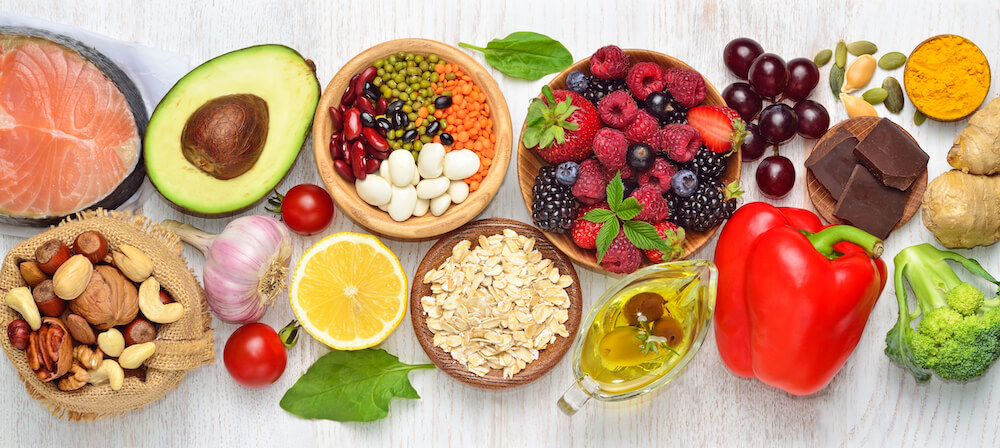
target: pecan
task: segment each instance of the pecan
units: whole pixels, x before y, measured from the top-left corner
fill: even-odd
[[[31,333],[29,340],[29,344],[26,355],[29,365],[35,372],[39,379],[46,382],[51,381],[65,374],[73,365],[72,341],[64,324],[58,318],[43,318],[39,331]]]

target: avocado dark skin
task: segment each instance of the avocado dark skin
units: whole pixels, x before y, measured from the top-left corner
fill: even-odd
[[[250,170],[257,161],[264,147],[268,133],[269,115],[267,102],[258,96],[250,94],[234,94],[218,97],[210,100],[197,109],[188,119],[181,134],[181,148],[185,159],[205,173],[219,179],[225,180],[237,177]]]

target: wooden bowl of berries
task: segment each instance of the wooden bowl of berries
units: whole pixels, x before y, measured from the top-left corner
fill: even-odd
[[[425,39],[401,39],[383,43],[367,49],[346,63],[327,86],[319,103],[313,126],[314,152],[319,173],[334,200],[345,214],[370,231],[400,239],[426,239],[442,235],[472,220],[488,205],[502,183],[512,152],[512,130],[508,108],[499,87],[485,69],[466,53],[450,45]]]
[[[519,143],[517,168],[522,195],[535,223],[558,248],[581,265],[624,274],[646,265],[687,257],[702,247],[738,206],[740,167],[739,143],[743,134],[735,113],[706,79],[682,61],[661,53],[644,50],[623,50],[615,46],[606,46],[560,73],[530,105]]]

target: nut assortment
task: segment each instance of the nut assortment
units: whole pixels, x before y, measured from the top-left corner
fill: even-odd
[[[152,258],[135,247],[124,245],[112,248],[104,235],[96,231],[86,231],[76,236],[71,249],[65,242],[55,239],[42,244],[35,252],[35,259],[20,262],[19,270],[28,287],[12,288],[5,296],[5,304],[22,316],[7,325],[8,340],[14,348],[24,351],[28,365],[43,382],[51,382],[62,391],[78,390],[89,384],[97,385],[108,384],[112,390],[119,390],[124,384],[125,369],[140,369],[156,350],[157,325],[177,321],[183,315],[184,307],[169,297],[153,276]]]
[[[428,328],[434,333],[433,344],[447,352],[457,361],[479,376],[486,376],[491,369],[503,370],[503,378],[511,378],[539,357],[539,351],[555,341],[557,336],[569,337],[566,326],[571,298],[565,290],[573,281],[570,276],[560,274],[559,270],[534,247],[536,239],[523,236],[507,228],[502,234],[479,238],[477,248],[471,249],[472,242],[466,239],[453,246],[452,254],[442,265],[426,274],[423,282],[431,285],[432,295],[421,298]]]

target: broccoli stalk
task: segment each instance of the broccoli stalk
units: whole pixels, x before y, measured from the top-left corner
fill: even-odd
[[[983,374],[1000,355],[1000,298],[986,299],[982,292],[958,277],[947,261],[957,262],[972,273],[1000,287],[1000,282],[982,268],[978,262],[953,252],[943,251],[925,243],[904,249],[894,259],[894,283],[899,309],[897,324],[887,333],[885,353],[892,360],[912,373],[919,382],[929,381],[932,371],[945,380],[965,381]],[[909,282],[919,309],[911,314],[903,278]],[[911,325],[916,318],[921,318],[915,330]]]

